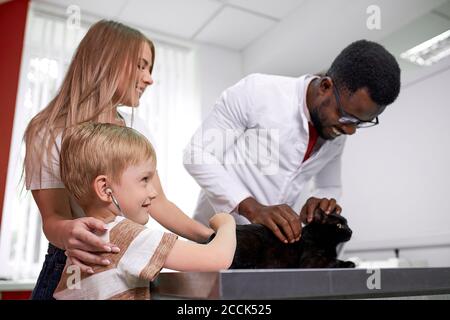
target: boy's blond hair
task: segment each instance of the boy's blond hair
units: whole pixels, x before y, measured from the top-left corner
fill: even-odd
[[[92,184],[95,178],[100,175],[105,175],[115,183],[120,183],[120,178],[122,174],[127,167],[141,163],[150,159],[156,163],[156,155],[154,149],[149,141],[141,134],[134,129],[108,123],[98,123],[88,122],[74,127],[66,131],[63,138],[60,155],[60,172],[61,178],[67,189],[78,201],[81,206],[86,206],[93,200],[93,193]]]

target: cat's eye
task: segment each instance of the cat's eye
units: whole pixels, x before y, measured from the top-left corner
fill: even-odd
[[[341,229],[343,228],[342,224],[338,223],[337,226],[340,230]]]

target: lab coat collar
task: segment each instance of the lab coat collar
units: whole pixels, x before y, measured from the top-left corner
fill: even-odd
[[[298,90],[299,94],[299,105],[300,115],[303,127],[307,134],[309,135],[309,129],[308,122],[311,122],[311,116],[307,106],[307,90],[312,80],[319,78],[319,76],[308,74],[304,75],[299,78],[299,86]]]

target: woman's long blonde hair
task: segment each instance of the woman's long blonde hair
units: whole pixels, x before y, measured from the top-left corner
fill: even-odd
[[[115,117],[113,110],[126,97],[135,94],[136,86],[138,79],[138,69],[139,57],[145,43],[149,45],[152,53],[151,72],[153,67],[155,52],[153,43],[139,31],[118,22],[102,20],[93,25],[88,31],[80,43],[73,58],[60,88],[54,99],[30,121],[25,132],[24,137],[26,148],[24,167],[26,174],[26,186],[30,185],[32,177],[39,173],[39,181],[42,181],[42,167],[45,158],[48,166],[52,166],[52,150],[56,143],[56,138],[58,134],[81,123],[90,121],[114,123]],[[126,84],[125,89],[119,94],[118,89],[123,78]]]

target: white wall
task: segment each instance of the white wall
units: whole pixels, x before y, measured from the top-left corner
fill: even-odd
[[[298,76],[305,73],[316,73],[327,69],[335,57],[347,44],[359,39],[366,39],[376,41],[384,38],[393,31],[404,26],[420,16],[445,2],[445,0],[432,0],[428,1],[418,0],[376,0],[348,0],[344,1],[328,0],[306,0],[302,5],[262,37],[255,41],[243,51],[243,69],[246,74],[255,72],[272,73],[283,75]],[[381,9],[381,30],[369,30],[365,24],[369,16],[366,12],[368,6],[376,4]]]
[[[380,118],[380,126],[369,129],[363,129],[348,139],[343,162],[343,174],[344,192],[342,203],[344,209],[343,213],[348,218],[354,233],[352,240],[346,247],[348,255],[358,255],[370,258],[393,257],[393,251],[388,248],[404,248],[402,256],[413,259],[424,258],[433,266],[450,265],[450,171],[449,167],[450,161],[450,104],[449,100],[450,78],[450,63],[442,69],[403,88],[397,101],[386,109]]]
[[[215,102],[221,93],[221,92],[241,79],[243,75],[242,70],[242,58],[240,52],[223,49],[214,46],[204,45],[199,45],[195,47],[195,52],[197,60],[197,71],[199,87],[199,91],[202,108],[202,116],[205,117],[213,107]]]
[[[201,110],[201,118],[204,118],[214,105],[214,103],[223,90],[235,83],[242,77],[241,66],[241,55],[237,52],[207,45],[192,45],[192,51],[194,66],[193,71],[196,77],[195,86],[195,99],[196,107],[199,103]],[[174,157],[169,164],[172,181],[178,180],[183,181],[183,185],[173,185],[165,190],[168,197],[174,201],[187,215],[192,216],[194,209],[195,209],[200,188],[193,178],[187,172],[182,165],[182,156],[183,150],[196,130],[201,125],[201,119],[191,120],[196,123],[182,126],[185,128],[189,127],[191,131],[185,132],[179,131],[174,134],[178,141],[182,141],[173,152]]]

